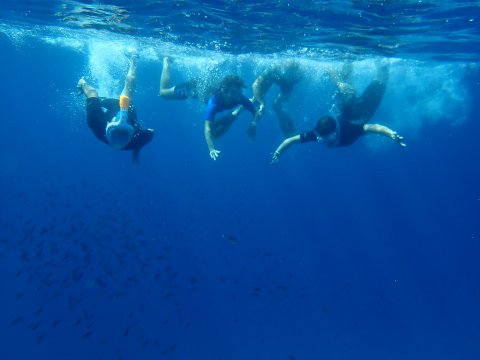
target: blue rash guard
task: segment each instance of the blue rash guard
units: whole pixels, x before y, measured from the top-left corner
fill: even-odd
[[[225,110],[231,109],[239,105],[243,105],[247,110],[253,114],[256,114],[256,109],[253,103],[244,95],[237,101],[229,105],[224,104],[222,97],[218,95],[214,95],[209,99],[205,116],[205,120],[210,121],[214,121],[216,114]]]

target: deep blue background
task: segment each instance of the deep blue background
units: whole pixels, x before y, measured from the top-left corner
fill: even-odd
[[[254,143],[245,136],[248,113],[217,146],[223,153],[217,162],[210,161],[204,139],[201,117],[180,102],[168,102],[156,96],[161,65],[139,61],[137,108],[141,119],[156,130],[154,141],[142,151],[140,168],[133,167],[128,153],[115,152],[94,138],[85,123],[82,97],[75,97],[75,84],[88,65],[84,53],[33,41],[18,47],[0,36],[2,110],[0,152],[0,272],[1,276],[0,359],[157,359],[162,357],[176,359],[407,359],[478,359],[480,355],[480,224],[478,108],[471,108],[468,121],[460,126],[443,125],[425,126],[410,140],[406,149],[388,145],[373,153],[361,142],[347,149],[329,150],[313,143],[290,151],[277,166],[269,166],[269,155],[280,139],[273,117],[265,120]],[[479,99],[478,74],[472,73],[465,80],[471,99]],[[84,272],[79,282],[65,281],[74,271]],[[107,258],[114,273],[107,276],[103,264]],[[62,257],[69,250],[75,257]],[[71,298],[81,298],[73,307]]]

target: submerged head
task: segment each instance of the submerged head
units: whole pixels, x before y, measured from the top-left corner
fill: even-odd
[[[120,105],[121,109],[113,119],[107,124],[106,129],[106,136],[109,143],[112,147],[118,149],[122,149],[126,147],[133,137],[134,133],[134,127],[128,123],[128,114],[129,98],[123,95],[120,99]]]
[[[322,137],[326,137],[334,133],[336,129],[336,123],[335,119],[328,115],[325,115],[320,118],[317,122],[315,131],[318,135]]]
[[[243,81],[240,77],[232,75],[228,75],[221,81],[220,86],[220,92],[222,96],[225,103],[229,104],[237,101],[241,98],[242,92],[242,88],[246,87]]]

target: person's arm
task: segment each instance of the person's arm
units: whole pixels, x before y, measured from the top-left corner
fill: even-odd
[[[283,153],[294,144],[300,143],[301,137],[300,135],[296,135],[294,136],[286,139],[279,145],[275,151],[272,156],[271,163],[274,164],[278,163],[280,155]]]
[[[378,134],[388,137],[395,141],[398,144],[403,147],[407,146],[406,145],[403,141],[405,139],[393,130],[383,125],[377,124],[365,124],[363,127],[365,133],[369,133]]]
[[[247,135],[252,139],[254,139],[256,136],[256,132],[258,120],[259,120],[260,116],[259,112],[257,112],[254,114],[254,118],[247,129]]]
[[[252,99],[248,99],[247,97],[243,97],[242,102],[242,106],[249,111],[253,115],[253,119],[248,128],[247,131],[248,136],[253,139],[256,135],[256,128],[258,121],[261,116],[259,111],[256,109]]]
[[[210,157],[215,161],[218,157],[221,151],[216,150],[214,144],[214,135],[212,132],[212,124],[218,111],[218,105],[217,98],[213,95],[209,100],[207,105],[207,109],[205,115],[205,119],[204,134],[205,138],[209,151]]]
[[[263,115],[265,108],[265,100],[264,96],[272,84],[272,81],[267,77],[269,77],[268,73],[259,76],[254,82],[252,86],[253,93],[253,97],[259,104],[259,109],[258,111],[259,115],[259,119]]]
[[[211,127],[212,121],[206,119],[205,123],[204,132],[205,138],[209,151],[210,156],[213,160],[217,159],[220,153],[220,151],[215,149],[212,132],[211,131]]]

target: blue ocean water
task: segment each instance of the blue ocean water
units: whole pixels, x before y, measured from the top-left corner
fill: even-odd
[[[2,107],[0,153],[0,359],[333,359],[480,359],[480,183],[478,143],[480,78],[479,1],[255,1],[129,1],[5,1],[0,6],[1,90]],[[309,129],[334,103],[334,90],[326,72],[352,61],[356,86],[360,89],[369,84],[376,60],[390,62],[390,78],[385,96],[372,121],[390,126],[404,136],[408,147],[402,149],[387,139],[369,135],[348,148],[330,149],[314,142],[290,149],[276,166],[270,165],[271,154],[283,138],[271,106],[279,88],[272,87],[267,97],[267,110],[253,142],[245,135],[251,116],[245,112],[216,146],[223,152],[217,162],[210,159],[203,132],[205,104],[199,101],[168,101],[157,96],[163,56],[171,56],[174,81],[239,74],[249,86],[269,64],[295,58],[308,75],[299,83],[285,107],[301,132]],[[119,96],[127,68],[127,52],[134,47],[139,53],[136,104],[140,121],[155,130],[154,140],[141,151],[140,167],[132,165],[129,153],[116,151],[97,140],[86,125],[85,99],[77,94],[76,83],[82,75],[97,87],[101,96]],[[244,94],[252,96],[250,85]]]

